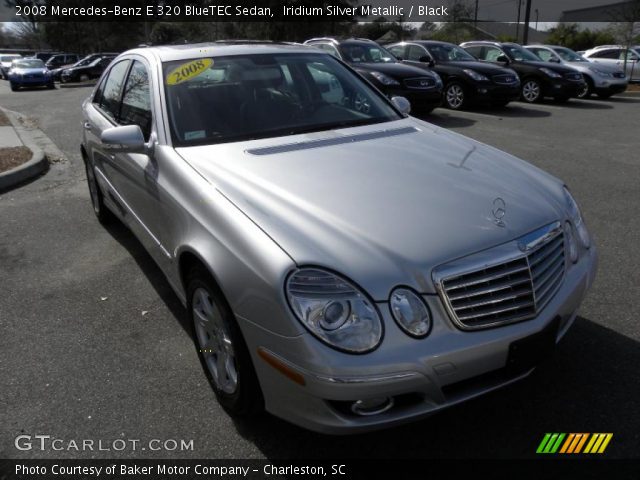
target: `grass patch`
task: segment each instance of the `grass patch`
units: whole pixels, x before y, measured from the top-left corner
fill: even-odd
[[[32,156],[32,153],[30,149],[24,146],[19,146],[21,147],[0,148],[0,173],[10,170],[30,160]]]
[[[9,126],[13,125],[11,123],[5,114],[0,109],[0,126]]]

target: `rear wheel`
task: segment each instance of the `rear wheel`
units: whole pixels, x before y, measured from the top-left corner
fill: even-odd
[[[526,79],[522,85],[521,96],[522,100],[528,103],[536,103],[542,100],[542,88],[541,84],[538,80],[534,79]]]
[[[221,406],[232,416],[252,416],[263,410],[263,397],[247,346],[233,314],[209,273],[202,267],[196,267],[188,274],[187,283],[188,313],[193,326],[196,349],[203,368]]]
[[[461,84],[456,82],[449,83],[446,88],[444,97],[447,107],[454,110],[459,110],[466,106],[467,101],[466,96],[465,90]]]
[[[590,77],[584,75],[585,85],[582,90],[578,93],[577,98],[583,99],[587,99],[590,98],[593,92],[594,86],[593,82]]]

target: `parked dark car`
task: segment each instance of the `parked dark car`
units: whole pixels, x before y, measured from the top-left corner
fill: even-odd
[[[517,72],[521,81],[521,100],[530,103],[540,102],[544,97],[552,97],[559,102],[566,101],[570,98],[578,96],[585,88],[583,76],[580,72],[571,67],[545,62],[535,55],[518,44],[509,42],[474,41],[461,44],[464,49],[478,59],[503,66],[507,66]]]
[[[62,81],[61,77],[64,70],[71,68],[82,67],[88,65],[94,61],[99,58],[114,58],[119,54],[115,53],[94,53],[88,55],[76,62],[70,65],[65,65],[59,68],[51,70],[54,80],[59,82]]]
[[[58,68],[64,65],[70,65],[78,61],[82,57],[78,54],[72,53],[62,53],[51,56],[45,63],[45,66],[50,70]]]
[[[87,80],[99,78],[108,65],[110,64],[114,57],[100,57],[95,59],[85,65],[67,68],[62,71],[61,78],[61,82],[70,82],[87,81]]]
[[[505,106],[511,101],[520,98],[520,81],[517,73],[513,70],[479,61],[459,46],[451,43],[436,41],[411,41],[397,43],[387,46],[388,50],[406,63],[431,67],[441,77],[444,84],[444,92],[443,99],[446,106],[455,110],[464,108],[470,104],[490,104],[500,106]]]
[[[345,62],[389,97],[398,96],[405,97],[411,104],[412,111],[420,113],[428,113],[441,104],[443,84],[438,74],[430,70],[405,64],[397,60],[393,54],[373,41],[365,39],[350,39],[340,40],[333,38],[313,38],[304,43],[324,50]]]

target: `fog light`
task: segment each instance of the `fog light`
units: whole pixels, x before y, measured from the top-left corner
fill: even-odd
[[[377,415],[385,412],[392,408],[394,404],[394,401],[392,397],[380,397],[364,400],[358,400],[351,405],[351,411],[355,414],[362,416],[368,416]]]
[[[483,88],[482,88],[477,91],[481,94],[485,94],[487,93],[487,89]]]

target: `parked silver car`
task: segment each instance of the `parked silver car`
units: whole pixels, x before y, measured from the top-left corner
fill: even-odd
[[[529,45],[524,47],[531,51],[543,60],[552,63],[558,63],[570,66],[581,72],[585,80],[585,85],[583,90],[578,94],[578,98],[589,98],[593,93],[597,94],[600,98],[608,98],[614,94],[623,92],[627,89],[628,81],[622,69],[616,66],[612,66],[593,62],[585,58],[567,47],[552,45]]]
[[[584,52],[583,56],[593,62],[618,68],[624,69],[628,80],[632,82],[640,82],[640,46],[633,46],[629,49],[620,45],[602,45]]]
[[[577,204],[562,181],[504,152],[406,115],[407,102],[387,98],[337,58],[306,46],[238,43],[143,48],[123,53],[111,64],[83,106],[82,152],[94,211],[102,223],[116,217],[125,223],[147,248],[186,307],[200,360],[221,405],[233,415],[246,415],[263,409],[303,427],[323,432],[350,433],[414,420],[527,376],[574,322],[580,304],[595,276],[597,255]]]

